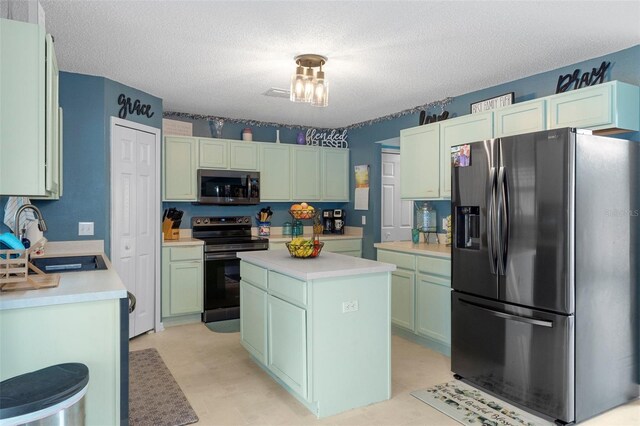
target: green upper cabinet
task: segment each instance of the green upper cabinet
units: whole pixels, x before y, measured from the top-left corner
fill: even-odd
[[[456,145],[489,139],[493,137],[493,113],[490,111],[458,117],[454,120],[447,120],[440,122],[441,163],[440,186],[440,197],[451,198],[451,147]]]
[[[546,100],[534,100],[521,103],[498,109],[494,111],[494,137],[503,137],[538,131],[546,129],[547,114],[546,113]]]
[[[50,84],[57,81],[57,75],[53,78],[54,70],[50,68],[50,79],[46,75],[46,45],[44,29],[38,25],[4,19],[0,19],[0,194],[7,195],[48,196],[54,184],[47,180],[47,173],[52,180],[54,169],[47,170],[47,130],[46,126],[47,104],[47,79]],[[49,147],[49,161],[53,153]]]
[[[402,167],[400,171],[401,183],[401,197],[407,199],[436,198],[440,196],[440,125],[436,123],[402,130],[400,134],[400,155]]]
[[[349,150],[345,149],[327,148],[322,148],[322,201],[349,201]]]
[[[610,82],[548,97],[549,107],[549,127],[552,129],[566,127],[576,127],[603,131],[599,133],[614,133],[626,131],[638,131],[640,127],[639,121],[640,89],[636,86],[616,81]]]
[[[283,144],[260,143],[259,149],[260,179],[260,197],[261,201],[287,201],[291,200],[291,155],[290,146]]]
[[[319,201],[321,197],[320,181],[321,159],[320,149],[316,147],[300,146],[291,146],[292,154],[292,172],[291,176],[292,186],[292,199],[302,201]]]
[[[229,165],[230,169],[241,170],[258,170],[258,158],[259,154],[258,149],[258,144],[245,142],[229,141]]]
[[[198,141],[199,146],[198,167],[201,168],[227,169],[229,166],[229,141],[218,139],[206,139],[200,138]]]
[[[45,185],[46,196],[31,196],[35,199],[59,199],[62,194],[62,143],[63,139],[62,126],[62,111],[59,107],[59,71],[54,46],[53,37],[48,33],[45,38],[45,50],[46,54],[45,65],[45,86],[46,90],[45,95]]]
[[[163,201],[197,201],[196,183],[197,177],[197,167],[198,141],[196,138],[188,137],[166,136],[164,139],[163,159],[164,163],[163,190],[164,188]]]

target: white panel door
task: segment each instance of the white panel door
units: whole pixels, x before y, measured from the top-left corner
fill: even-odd
[[[382,187],[381,238],[382,242],[393,241],[410,240],[413,216],[413,200],[404,200],[400,198],[400,155],[395,153],[382,153],[381,167],[382,175]]]
[[[156,186],[155,135],[116,124],[112,141],[113,157],[112,171],[113,175],[112,201],[113,223],[112,236],[112,263],[129,292],[135,295],[137,301],[136,308],[129,318],[129,336],[133,337],[154,328],[155,277],[154,216],[155,206],[154,202],[158,188]]]

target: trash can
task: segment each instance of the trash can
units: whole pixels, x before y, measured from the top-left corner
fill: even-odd
[[[5,380],[0,383],[0,425],[36,425],[40,426],[67,425],[85,425],[85,415],[84,398],[88,388],[89,372],[86,365],[79,363],[66,363],[52,366]]]

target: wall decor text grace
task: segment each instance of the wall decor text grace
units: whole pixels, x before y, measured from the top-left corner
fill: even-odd
[[[124,94],[120,94],[118,98],[118,105],[121,107],[118,114],[119,118],[124,119],[126,118],[128,114],[144,115],[149,118],[153,117],[155,113],[151,111],[151,104],[142,104],[138,98],[132,104],[130,96],[129,98]]]

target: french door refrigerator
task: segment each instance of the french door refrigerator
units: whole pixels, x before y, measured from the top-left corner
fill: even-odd
[[[639,175],[640,171],[639,142],[596,136],[574,129],[558,129],[473,143],[452,148],[452,213],[454,217],[452,256],[452,343],[451,369],[457,377],[513,403],[562,424],[580,421],[638,397],[638,260],[640,197]]]

